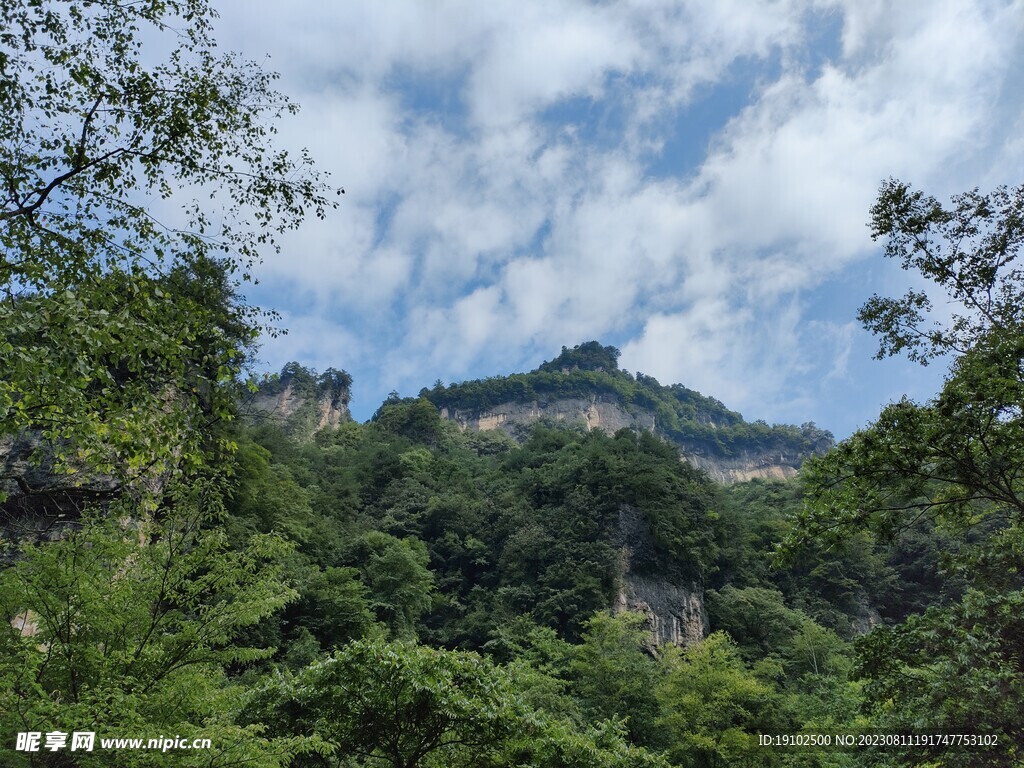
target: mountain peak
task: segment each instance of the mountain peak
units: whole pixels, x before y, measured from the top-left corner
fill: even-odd
[[[760,477],[784,479],[795,475],[806,457],[826,451],[834,442],[831,434],[811,423],[800,425],[769,425],[762,421],[749,422],[717,400],[678,384],[663,386],[655,378],[638,373],[634,376],[618,367],[619,349],[589,340],[570,349],[563,346],[560,354],[529,373],[490,378],[421,390],[420,395],[438,407],[443,417],[456,422],[460,427],[479,430],[500,429],[515,437],[531,424],[550,422],[613,433],[623,428],[652,432],[677,447],[683,457],[723,483]]]
[[[576,370],[593,371],[618,371],[618,359],[621,351],[612,346],[602,346],[598,341],[588,341],[569,349],[563,345],[560,354],[552,360],[542,363],[537,370],[552,372],[567,372]]]

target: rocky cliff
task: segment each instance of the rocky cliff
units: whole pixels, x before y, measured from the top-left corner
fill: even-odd
[[[514,436],[518,429],[539,422],[577,424],[589,430],[600,429],[610,434],[624,428],[650,431],[661,435],[676,445],[685,459],[720,483],[740,482],[756,478],[785,480],[795,476],[803,462],[810,454],[826,452],[833,442],[823,434],[803,449],[781,444],[722,451],[710,440],[692,439],[670,434],[660,428],[654,411],[622,402],[613,394],[593,394],[589,396],[522,402],[504,402],[476,411],[444,406],[440,410],[441,416],[454,422],[464,429],[485,430],[500,429]]]
[[[650,634],[650,646],[654,648],[666,645],[686,646],[699,642],[707,635],[709,624],[704,602],[703,589],[699,583],[677,584],[655,574],[639,574],[634,571],[634,553],[650,548],[650,532],[643,515],[631,506],[623,504],[619,510],[617,540],[620,568],[617,590],[612,608],[615,612],[632,611],[646,615]]]
[[[799,427],[746,421],[719,401],[678,384],[666,386],[641,373],[632,374],[617,367],[618,350],[592,341],[570,349],[563,347],[561,354],[532,372],[425,389],[419,394],[437,406],[442,416],[457,423],[463,429],[486,430],[501,429],[515,437],[524,427],[540,422],[575,424],[588,430],[599,429],[611,434],[623,428],[653,432],[677,447],[684,458],[720,483],[732,483],[756,478],[785,479],[793,477],[808,456],[826,452],[833,444],[832,435],[809,422]]]
[[[708,620],[701,592],[666,582],[627,573],[623,577],[613,608],[616,612],[627,611],[639,612],[647,617],[652,647],[668,645],[687,646],[701,641],[708,633]]]
[[[265,378],[255,393],[240,404],[242,416],[256,422],[269,421],[285,427],[294,434],[309,434],[326,427],[334,427],[352,419],[348,408],[352,378],[345,372],[330,368],[322,374],[293,362],[286,365],[278,375]]]
[[[55,470],[52,447],[43,442],[38,432],[29,432],[16,436],[0,436],[0,563],[13,552],[2,547],[5,542],[35,541],[60,538],[68,526],[75,524],[86,506],[108,502],[120,492],[122,486],[112,475],[73,471],[74,467],[66,466],[59,472]]]
[[[677,384],[664,387],[651,377],[618,370],[616,349],[589,341],[570,350],[563,347],[562,354],[532,372],[425,389],[419,395],[437,407],[441,416],[462,428],[481,431],[499,430],[518,438],[526,427],[538,423],[576,425],[587,430],[600,429],[611,435],[623,428],[653,432],[676,446],[686,460],[720,483],[735,483],[757,478],[785,480],[794,477],[807,456],[826,452],[833,445],[832,435],[810,423],[798,427],[745,422],[740,414],[730,411],[720,402]],[[346,372],[329,369],[322,375],[291,362],[277,375],[265,378],[257,392],[241,405],[243,415],[254,421],[271,420],[299,438],[351,420],[348,405],[352,378]]]
[[[0,541],[58,537],[63,528],[75,522],[86,505],[108,502],[122,491],[121,483],[109,474],[86,471],[76,473],[68,467],[55,471],[51,448],[41,442],[40,432],[27,432],[17,436],[0,436]],[[294,436],[307,436],[323,427],[334,427],[351,418],[348,408],[351,378],[345,371],[330,369],[321,374],[290,362],[277,376],[266,377],[257,391],[239,403],[239,414],[253,421],[268,420],[282,425]],[[155,467],[141,479],[141,487],[152,491],[161,487],[162,479]]]
[[[288,383],[283,390],[276,392],[258,392],[243,404],[243,413],[256,421],[263,419],[281,423],[287,423],[303,416],[312,416],[310,425],[314,430],[328,427],[336,427],[341,423],[351,419],[346,400],[341,400],[340,393],[329,391],[320,392],[311,397],[306,393],[298,391],[292,383]]]

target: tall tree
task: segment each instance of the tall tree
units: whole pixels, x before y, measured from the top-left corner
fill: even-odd
[[[322,217],[332,202],[304,152],[297,160],[273,147],[274,120],[297,108],[271,86],[276,76],[256,63],[217,51],[210,24],[217,15],[206,0],[128,3],[105,0],[13,0],[0,5],[0,241],[0,421],[0,434],[39,428],[54,448],[75,447],[64,468],[95,460],[116,472],[199,458],[197,422],[223,414],[229,406],[215,394],[236,374],[258,317],[236,298],[230,274],[245,278],[263,248],[276,248],[275,236],[298,225],[308,210]],[[230,299],[231,312],[189,312],[208,303],[197,293],[196,284]]]
[[[1019,765],[1024,737],[1024,693],[1018,683],[1024,676],[1019,615],[1024,585],[1024,319],[1024,273],[1017,262],[1024,237],[1024,186],[984,194],[974,191],[954,197],[950,208],[896,180],[884,183],[872,212],[872,235],[886,238],[886,253],[933,284],[928,290],[912,290],[900,299],[872,297],[860,311],[861,322],[880,337],[879,357],[903,352],[924,364],[938,358],[952,361],[941,392],[923,405],[905,399],[885,408],[875,423],[854,435],[808,467],[809,502],[793,540],[796,544],[814,538],[836,541],[857,528],[890,538],[926,519],[943,530],[960,534],[967,542],[952,561],[971,587],[959,603],[933,607],[894,630],[876,632],[859,644],[859,670],[869,680],[865,690],[880,724],[888,729],[996,736],[999,745],[982,749],[949,748],[942,744],[885,751],[877,760],[896,764]],[[934,294],[945,293],[953,310],[948,320],[932,312]]]
[[[966,527],[986,520],[1019,526],[1024,517],[1024,274],[1017,262],[1024,235],[1024,186],[981,195],[976,191],[956,196],[950,209],[897,181],[884,183],[872,212],[872,236],[886,238],[886,256],[900,259],[905,269],[914,270],[946,294],[954,311],[950,319],[935,318],[928,291],[913,289],[900,299],[873,297],[861,309],[860,320],[880,338],[879,358],[905,351],[911,358],[926,364],[936,358],[952,356],[950,371],[940,394],[922,405],[905,399],[884,409],[875,423],[842,443],[824,459],[811,461],[808,474],[813,502],[804,518],[803,537],[818,537],[831,531],[845,536],[845,526],[868,526],[888,536],[925,516]]]
[[[473,653],[437,650],[408,644],[361,640],[351,644],[294,675],[285,675],[267,682],[253,697],[249,715],[271,725],[277,733],[311,735],[318,752],[298,758],[295,764],[312,768],[344,768],[355,765],[407,768],[534,766],[541,768],[668,768],[663,759],[625,743],[622,729],[614,722],[603,722],[592,728],[582,728],[541,710],[533,710],[523,702],[516,681],[508,671]]]
[[[779,703],[773,700],[773,691],[747,670],[734,644],[724,632],[714,632],[700,643],[680,652],[675,647],[668,650],[665,661],[669,671],[656,690],[664,714],[658,721],[670,744],[669,753],[675,764],[683,766],[712,766],[770,764],[773,756],[758,746],[756,732],[773,732],[775,726],[787,724],[777,722],[775,714]]]
[[[658,669],[645,646],[651,640],[646,616],[638,613],[623,613],[614,616],[600,611],[588,620],[581,645],[577,646],[571,664],[574,681],[574,692],[587,716],[593,720],[618,718],[625,720],[628,736],[633,743],[655,748],[661,746],[660,731],[654,724],[660,713],[655,691],[658,681]]]

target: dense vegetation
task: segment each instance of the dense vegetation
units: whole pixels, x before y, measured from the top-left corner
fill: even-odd
[[[662,766],[1021,765],[1024,722],[1022,479],[1024,463],[1024,275],[1014,263],[1024,234],[1024,188],[960,195],[950,209],[894,180],[882,186],[871,224],[891,255],[947,291],[958,313],[949,323],[929,323],[928,295],[870,299],[860,319],[881,337],[881,353],[951,359],[950,376],[933,401],[892,404],[873,425],[811,462],[800,481],[717,487],[660,438],[712,442],[721,453],[767,446],[806,451],[821,431],[747,424],[714,400],[617,369],[617,350],[588,341],[528,374],[424,391],[420,399],[388,399],[368,424],[345,423],[307,438],[287,425],[233,419],[259,315],[243,303],[234,278],[274,235],[326,206],[324,186],[268,143],[276,113],[290,108],[262,69],[215,51],[204,0],[171,0],[157,4],[12,2],[0,6],[1,137],[0,364],[0,438],[23,440],[28,454],[4,456],[3,547],[0,571],[0,743],[4,766],[213,766],[217,767]],[[518,441],[497,433],[464,432],[439,416],[438,406],[481,409],[500,402],[598,395],[655,413],[660,434],[535,426]],[[653,646],[647,613],[621,610],[620,592],[640,579],[704,600],[710,631],[685,647]],[[875,749],[763,747],[757,735],[879,733],[996,736],[994,747],[911,742]],[[189,185],[224,195],[226,211],[184,201],[182,228],[159,226],[144,205],[150,197],[173,198]],[[265,390],[347,393],[351,381],[343,371],[312,372],[292,363]],[[209,748],[163,751],[105,747],[105,737],[210,739]],[[175,52],[160,64],[140,55],[140,39],[169,32]],[[72,731],[96,731],[93,749],[66,742]],[[109,491],[101,503],[83,490],[100,480]]]
[[[325,393],[336,395],[343,404],[348,405],[353,377],[345,371],[329,368],[319,375],[296,362],[292,362],[285,365],[278,375],[264,377],[260,383],[258,391],[270,395],[279,394],[289,387],[298,395],[308,399],[313,399]]]
[[[461,432],[426,399],[386,401],[369,424],[347,423],[300,441],[287,424],[209,425],[233,451],[212,456],[202,471],[163,486],[157,505],[128,493],[114,507],[86,516],[58,541],[25,545],[0,577],[3,611],[37,632],[26,637],[14,626],[4,636],[3,739],[25,728],[46,732],[88,717],[110,734],[180,732],[213,738],[212,764],[232,764],[237,755],[264,765],[584,765],[851,764],[867,755],[830,750],[771,751],[757,745],[757,733],[854,733],[873,727],[860,709],[894,688],[872,665],[892,652],[885,629],[866,636],[858,656],[850,641],[883,619],[910,634],[924,621],[956,621],[956,606],[1007,611],[1002,594],[981,605],[948,558],[989,540],[976,532],[962,539],[927,518],[889,538],[865,529],[844,535],[841,549],[825,536],[812,538],[782,566],[771,555],[782,541],[803,535],[803,484],[754,482],[721,489],[680,460],[675,448],[649,434],[535,426],[520,444],[499,433]],[[643,614],[607,612],[625,578],[625,548],[630,572],[704,593],[712,633],[698,646],[652,650]],[[325,378],[293,364],[276,380],[299,381],[315,397]],[[124,764],[180,764],[190,756],[137,755]],[[1007,614],[992,625],[990,646],[1013,631]],[[1014,714],[989,700],[986,711],[1012,721]],[[931,605],[953,606],[953,613],[920,612]],[[47,765],[48,754],[15,757]],[[990,686],[1000,702],[1014,690]]]
[[[801,457],[832,444],[832,435],[809,422],[799,427],[788,425],[769,425],[762,421],[746,422],[741,415],[728,409],[719,401],[678,384],[663,386],[655,378],[638,372],[634,375],[618,367],[619,350],[590,340],[571,349],[563,347],[561,354],[531,372],[443,386],[440,382],[430,389],[421,390],[420,395],[439,407],[470,414],[479,414],[503,404],[598,397],[622,405],[628,412],[653,416],[657,433],[686,449],[723,457],[734,456],[743,452],[777,452],[793,457]]]
[[[903,400],[886,407],[872,426],[856,434],[808,468],[808,506],[791,536],[792,542],[830,542],[852,530],[868,531],[887,541],[927,526],[956,542],[944,555],[941,572],[954,575],[960,589],[941,601],[927,600],[924,613],[868,636],[859,647],[858,672],[866,679],[869,710],[883,726],[895,730],[913,727],[935,732],[979,732],[999,735],[1001,746],[992,764],[1017,765],[1024,759],[1024,657],[1021,653],[1024,556],[1024,274],[1017,261],[1024,236],[1024,186],[981,194],[976,190],[953,197],[950,208],[898,181],[888,180],[871,211],[873,236],[885,238],[887,256],[920,273],[953,308],[951,317],[932,312],[932,300],[926,291],[912,290],[899,299],[874,296],[862,308],[859,319],[880,338],[879,357],[904,352],[921,363],[943,358],[951,362],[941,392],[924,404]],[[894,750],[892,760],[924,762],[943,758],[941,748],[914,750]]]
[[[4,610],[16,616],[31,604],[34,620],[64,661],[56,665],[39,657],[38,640],[8,636],[11,731],[27,720],[52,728],[121,690],[118,707],[102,706],[107,731],[158,729],[204,734],[271,764],[314,765],[470,765],[519,763],[527,765],[707,765],[750,760],[762,764],[837,765],[854,757],[833,751],[769,752],[757,745],[756,733],[863,730],[861,685],[852,679],[854,636],[883,612],[895,622],[917,609],[900,602],[904,593],[925,604],[956,588],[939,576],[924,586],[912,575],[937,572],[939,536],[926,527],[890,548],[861,533],[838,554],[810,546],[786,567],[773,567],[771,552],[790,532],[801,507],[801,485],[761,482],[719,488],[678,458],[676,449],[648,433],[535,428],[521,444],[499,433],[462,432],[427,401],[394,399],[364,425],[349,422],[301,441],[282,423],[234,424],[224,437],[236,446],[229,472],[192,490],[165,493],[163,519],[125,526],[122,518],[101,515],[61,540],[27,548],[3,577]],[[712,635],[690,650],[652,649],[643,614],[608,612],[625,578],[624,547],[630,573],[704,592]],[[317,373],[291,365],[281,376],[317,382]],[[191,709],[170,705],[188,690]],[[131,578],[117,577],[130,561]],[[362,690],[358,702],[343,692]],[[135,531],[146,525],[147,543]]]

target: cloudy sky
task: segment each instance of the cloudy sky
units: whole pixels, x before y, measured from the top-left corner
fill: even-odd
[[[871,421],[882,405],[905,394],[926,399],[941,383],[942,368],[871,359],[875,343],[855,322],[856,308],[873,293],[901,294],[913,279],[882,259],[865,223],[880,182],[891,175],[941,197],[966,189],[1024,182],[1024,2],[833,0],[759,0],[582,2],[223,0],[217,35],[222,47],[262,60],[282,75],[280,86],[303,110],[281,126],[284,145],[308,148],[346,193],[341,209],[287,238],[283,255],[265,261],[249,299],[281,311],[290,334],[263,344],[263,367],[270,371],[293,359],[321,369],[333,365],[354,374],[355,417],[367,419],[391,389],[412,396],[423,386],[534,368],[567,347],[594,338],[622,349],[621,366],[713,395],[751,419],[796,423],[813,420],[842,437]]]

